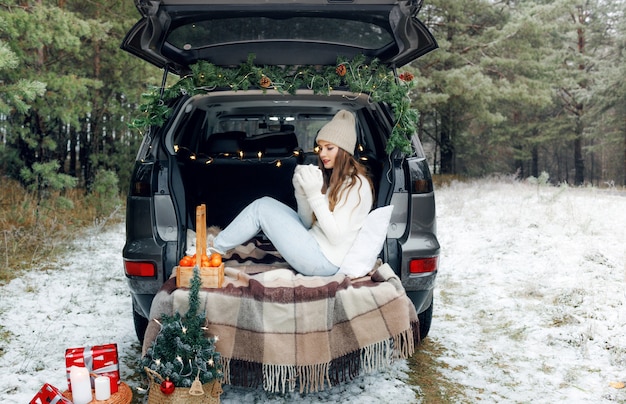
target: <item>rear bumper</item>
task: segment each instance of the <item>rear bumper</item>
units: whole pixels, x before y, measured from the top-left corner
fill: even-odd
[[[432,272],[416,273],[411,273],[409,269],[412,260],[429,257],[435,257],[439,258],[440,247],[436,237],[433,233],[420,233],[417,237],[408,239],[406,243],[401,243],[399,240],[395,243],[396,253],[395,257],[390,257],[390,262],[394,262],[393,258],[397,264],[397,268],[401,268],[397,272],[401,280],[407,294],[414,304],[418,313],[425,311],[430,306],[435,286],[438,269]]]
[[[432,272],[432,273],[413,275],[413,274],[408,276],[403,279],[402,283],[406,291],[432,290],[435,286],[437,272]]]
[[[123,257],[125,262],[151,262],[155,267],[155,276],[131,276],[126,272],[127,281],[134,304],[135,311],[143,317],[149,318],[150,309],[153,298],[163,284],[166,278],[163,268],[163,258],[165,248],[157,243],[152,237],[140,240],[128,241],[123,250]]]
[[[134,305],[133,306],[136,312],[144,318],[149,319],[150,317],[150,313],[151,305],[155,295],[153,294],[137,294],[131,293]]]
[[[407,295],[413,303],[415,307],[418,314],[426,311],[429,307],[432,301],[433,293],[433,289],[428,290],[406,291]]]

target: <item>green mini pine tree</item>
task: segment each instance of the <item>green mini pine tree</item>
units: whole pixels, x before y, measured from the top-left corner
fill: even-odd
[[[182,317],[179,312],[171,316],[163,315],[161,321],[162,329],[141,361],[142,368],[147,367],[173,382],[176,387],[190,387],[197,376],[202,384],[204,384],[222,377],[219,352],[215,350],[216,337],[207,338],[204,332],[205,312],[198,313],[199,305],[199,292],[201,284],[198,268],[196,267],[190,284],[189,303],[189,311]]]

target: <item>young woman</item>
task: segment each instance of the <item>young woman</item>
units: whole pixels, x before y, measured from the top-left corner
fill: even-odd
[[[342,109],[319,131],[316,140],[319,150],[319,167],[313,165],[297,166],[293,178],[293,182],[297,204],[297,212],[281,202],[269,197],[260,198],[249,205],[222,231],[212,241],[211,250],[223,253],[252,238],[261,230],[273,244],[276,249],[295,270],[305,275],[330,276],[337,272],[370,211],[373,201],[373,187],[364,167],[353,157],[357,139],[354,115],[348,111]]]

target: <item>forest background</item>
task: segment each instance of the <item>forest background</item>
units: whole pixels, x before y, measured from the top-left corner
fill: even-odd
[[[400,69],[414,74],[417,83],[411,95],[413,105],[419,112],[419,137],[425,145],[433,174],[478,177],[494,174],[512,174],[521,179],[531,176],[559,184],[626,187],[626,3],[622,0],[427,0],[418,15],[436,37],[441,48]],[[103,222],[119,213],[143,132],[127,125],[141,112],[142,95],[162,83],[162,71],[118,49],[125,34],[140,17],[132,0],[5,0],[0,2],[0,228],[2,233],[0,256],[10,268],[26,267],[47,257],[82,225]],[[0,282],[13,276],[0,271]]]

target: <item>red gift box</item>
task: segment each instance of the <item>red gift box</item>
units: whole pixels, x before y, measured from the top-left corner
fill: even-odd
[[[72,404],[72,401],[64,397],[60,391],[55,387],[47,383],[46,383],[29,403],[30,404]]]
[[[111,394],[117,393],[120,381],[117,343],[102,345],[67,349],[65,354],[68,385],[69,391],[71,391],[70,374],[70,370],[71,366],[86,367],[89,371],[91,378],[92,390],[94,387],[94,381],[97,376],[106,376],[110,377]]]

